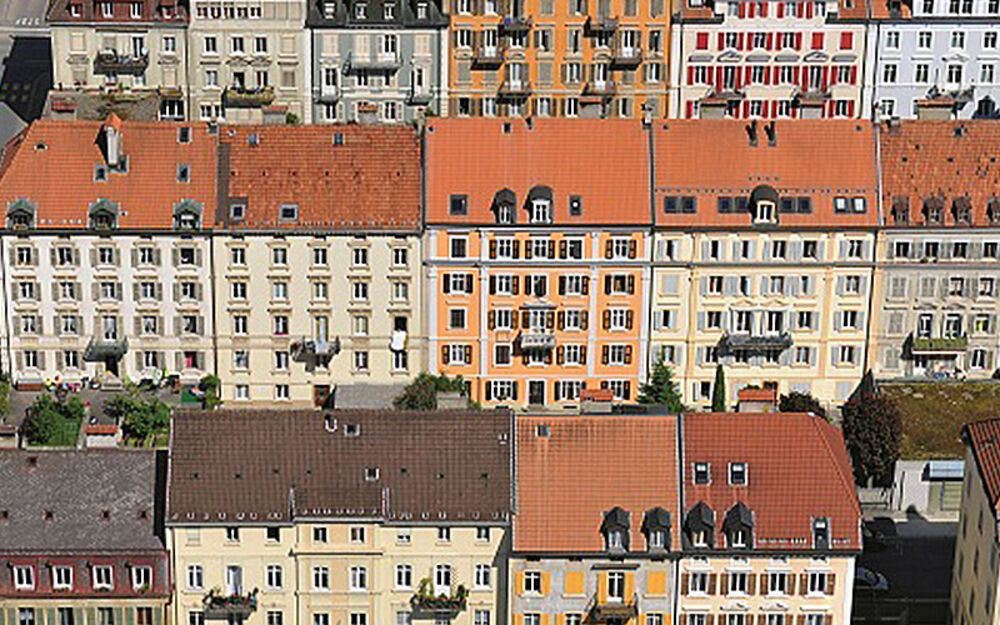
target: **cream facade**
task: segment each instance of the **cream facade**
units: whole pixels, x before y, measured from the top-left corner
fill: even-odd
[[[324,405],[340,384],[381,385],[405,385],[424,365],[420,237],[413,235],[323,235],[249,233],[218,235],[213,240],[218,359],[224,402],[305,406]]]
[[[997,568],[998,546],[997,513],[983,475],[976,452],[968,437],[963,435],[967,445],[958,531],[956,539],[951,591],[951,622],[960,625],[997,622],[1000,618],[996,598],[1000,592],[1000,575]]]
[[[311,92],[311,66],[309,34],[305,27],[306,5],[305,0],[244,0],[234,3],[224,3],[219,0],[193,0],[188,31],[191,118],[205,120],[221,120],[238,123],[263,121],[265,108],[283,121],[288,114],[307,124],[312,119]]]

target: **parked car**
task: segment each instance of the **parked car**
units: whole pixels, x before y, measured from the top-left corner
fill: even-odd
[[[861,567],[857,567],[855,574],[855,589],[868,589],[874,591],[888,591],[889,585],[887,578],[883,574]]]

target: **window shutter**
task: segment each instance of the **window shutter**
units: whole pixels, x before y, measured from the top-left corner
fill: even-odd
[[[605,259],[611,259],[613,254],[613,243],[610,239],[606,241],[605,248]]]
[[[468,294],[472,294],[474,289],[474,275],[468,272],[465,276],[465,292]]]
[[[565,295],[566,291],[566,276],[560,275],[558,278],[558,291],[559,295]]]
[[[629,258],[634,260],[637,256],[637,241],[633,239],[629,241]]]
[[[521,314],[521,324],[522,328],[530,328],[530,317],[529,312],[525,310]]]
[[[630,309],[626,311],[626,329],[629,330],[633,329],[634,319],[634,312]]]
[[[663,317],[665,317],[667,311],[654,311],[653,318],[653,330],[661,330],[663,326]]]
[[[606,275],[604,278],[604,290],[606,295],[611,293],[611,285],[612,279],[610,275]]]
[[[555,241],[549,239],[548,244],[548,256],[551,260],[555,258]]]
[[[519,382],[515,381],[512,384],[512,400],[517,400],[518,398],[518,383]]]
[[[589,311],[585,310],[581,312],[581,330],[587,330],[589,323]]]
[[[494,310],[488,310],[488,329],[491,331],[495,329],[495,322],[496,314]]]
[[[625,350],[625,364],[632,364],[633,345],[626,345]]]
[[[699,330],[704,330],[706,327],[706,311],[701,311],[697,313],[697,325]]]
[[[497,240],[489,240],[489,257],[494,260],[497,256]]]
[[[627,292],[630,294],[634,294],[635,290],[635,276],[631,274],[627,276]]]
[[[587,345],[581,345],[579,350],[580,356],[580,365],[587,365]]]
[[[568,252],[568,245],[566,240],[561,240],[559,243],[559,259],[563,259],[567,258]]]
[[[472,346],[467,344],[464,348],[464,364],[472,364]]]
[[[492,388],[492,382],[487,381],[485,385],[485,397],[486,401],[492,401],[493,397]]]
[[[584,276],[582,280],[582,295],[589,295],[589,284],[590,280],[589,276]]]
[[[441,274],[442,278],[442,285],[443,293],[447,294],[450,293],[450,274],[446,272]]]
[[[602,316],[602,327],[606,330],[610,329],[611,314],[610,310],[604,309]]]
[[[496,275],[489,275],[489,293],[492,295],[496,293]]]
[[[441,345],[441,359],[442,363],[446,365],[450,364],[450,350],[448,345]]]
[[[560,331],[564,330],[565,324],[565,311],[559,310],[557,314],[557,327]]]
[[[609,345],[602,345],[602,364],[607,365],[609,361]]]

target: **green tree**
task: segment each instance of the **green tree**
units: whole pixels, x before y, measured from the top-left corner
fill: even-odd
[[[39,395],[27,411],[27,415],[21,427],[22,434],[31,445],[71,446],[76,444],[80,425],[85,412],[85,406],[78,396],[74,396],[65,402],[59,402],[46,392]]]
[[[153,395],[144,395],[136,390],[131,390],[127,393],[116,395],[106,406],[107,413],[116,419],[121,426],[126,437],[142,443],[157,433],[166,432],[169,428],[170,411],[169,407]]]
[[[204,397],[202,400],[202,406],[204,409],[211,410],[222,404],[222,401],[219,394],[219,390],[221,383],[219,378],[215,375],[206,375],[199,383],[199,387],[204,393]]]
[[[721,363],[717,365],[712,397],[712,412],[724,412],[727,410],[726,389],[724,370]]]
[[[399,410],[435,410],[437,406],[437,392],[457,392],[467,394],[467,386],[461,375],[451,378],[445,375],[434,376],[425,372],[420,374],[404,389],[402,393],[393,400],[393,407]]]
[[[827,417],[826,412],[818,400],[808,393],[802,393],[793,391],[788,394],[780,396],[778,408],[780,412],[811,413],[821,417]]]
[[[898,458],[902,437],[902,422],[900,413],[896,405],[886,396],[870,392],[866,392],[856,396],[842,406],[842,428],[846,446],[851,458],[856,482],[860,485],[877,484],[883,485],[891,483],[895,463]]]
[[[665,405],[670,412],[682,412],[686,410],[676,383],[673,378],[673,370],[660,359],[654,366],[647,382],[640,387],[638,400],[639,404],[650,404]]]

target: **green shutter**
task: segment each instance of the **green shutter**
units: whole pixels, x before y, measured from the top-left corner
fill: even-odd
[[[59,625],[56,616],[56,612],[55,608],[46,608],[46,623],[49,625]]]
[[[124,623],[123,614],[123,609],[124,608],[120,607],[113,608],[114,617],[114,625],[121,625]]]
[[[85,625],[83,609],[79,607],[73,607],[73,625]]]
[[[163,625],[163,614],[164,608],[161,604],[153,608],[153,625]]]
[[[87,607],[87,625],[97,625],[96,607]]]
[[[138,608],[129,607],[125,609],[125,625],[135,625],[135,613]]]

